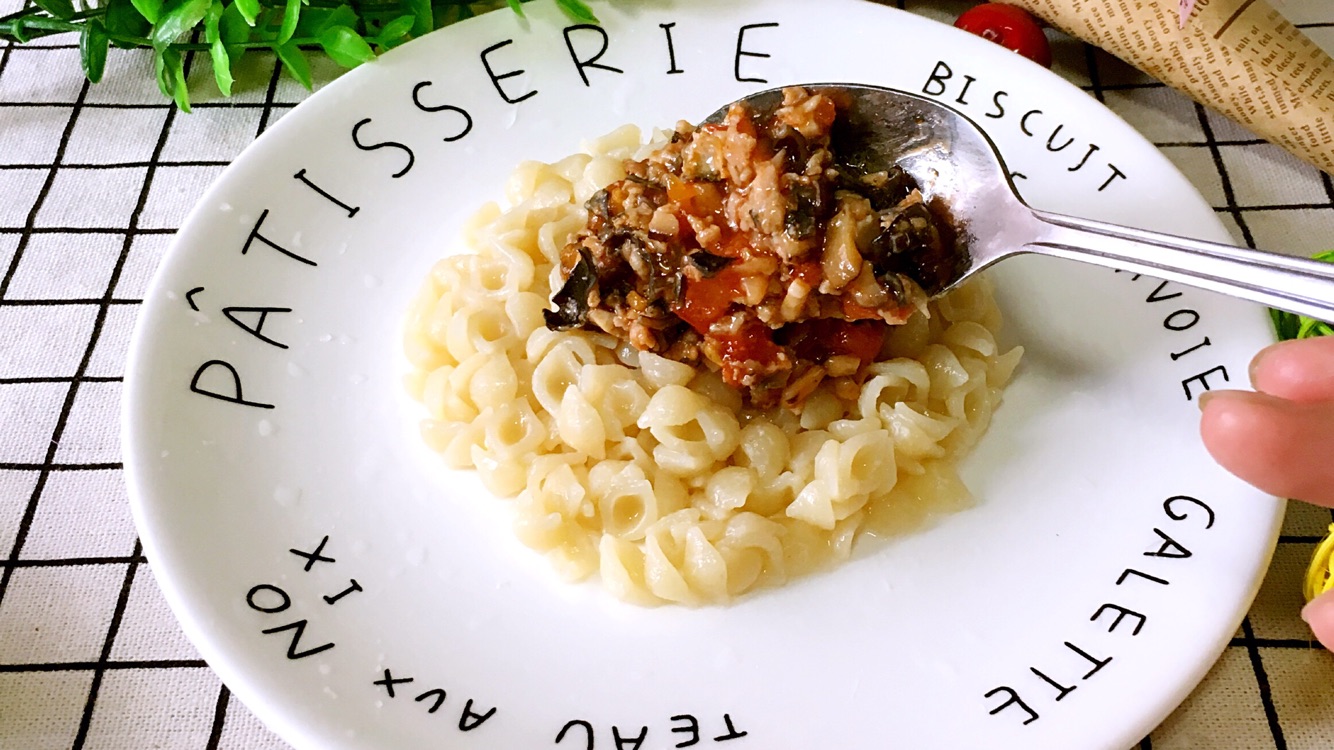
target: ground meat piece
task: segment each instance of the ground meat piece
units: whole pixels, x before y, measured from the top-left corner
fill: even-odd
[[[696,127],[680,122],[670,142],[644,160],[626,163],[627,178],[608,186],[588,200],[589,223],[561,254],[565,281],[546,320],[551,328],[582,326],[605,330],[640,349],[718,370],[726,382],[744,391],[753,406],[783,405],[799,412],[806,397],[828,376],[848,385],[878,354],[887,330],[925,307],[926,293],[956,272],[955,236],[943,211],[924,202],[913,178],[900,168],[865,175],[840,164],[830,139],[839,108],[831,98],[791,87],[773,112],[754,112],[735,104],[720,123]]]

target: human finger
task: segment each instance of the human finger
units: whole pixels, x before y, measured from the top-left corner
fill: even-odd
[[[1302,609],[1301,616],[1308,624],[1318,640],[1328,649],[1334,650],[1334,589],[1322,594],[1311,601]]]
[[[1334,401],[1299,403],[1265,393],[1238,391],[1213,391],[1202,400],[1201,436],[1207,449],[1219,464],[1245,481],[1270,494],[1334,507],[1334,461],[1329,460],[1330,448],[1334,446]]]
[[[1303,402],[1334,400],[1334,337],[1319,337],[1315,338],[1285,341],[1270,346],[1258,353],[1251,363],[1250,374],[1253,387],[1259,391],[1291,400]]]

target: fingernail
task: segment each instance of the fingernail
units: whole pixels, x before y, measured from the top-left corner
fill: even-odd
[[[1248,367],[1248,374],[1251,384],[1254,386],[1258,372],[1262,362],[1279,344],[1271,344],[1258,352],[1251,360]]]
[[[1309,625],[1311,621],[1310,617],[1315,600],[1304,605],[1300,612],[1301,619]]]
[[[1197,404],[1201,411],[1205,409],[1207,402],[1217,394],[1211,391],[1206,391],[1197,397]]]

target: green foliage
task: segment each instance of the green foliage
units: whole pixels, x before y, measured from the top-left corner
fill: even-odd
[[[1329,322],[1321,321],[1316,319],[1287,312],[1271,309],[1270,313],[1276,333],[1280,341],[1294,339],[1319,337],[1334,334],[1334,329]],[[1316,260],[1334,263],[1334,251],[1326,251],[1312,256]]]
[[[94,19],[83,26],[80,38],[80,46],[81,64],[87,78],[94,83],[100,81],[104,71],[109,42],[105,26],[101,19]]]
[[[314,86],[307,54],[322,54],[342,67],[350,68],[374,59],[376,55],[437,28],[506,5],[522,18],[524,0],[235,0],[106,0],[95,5],[69,0],[33,0],[28,7],[0,18],[0,39],[20,43],[60,33],[78,33],[81,65],[87,78],[95,84],[102,78],[109,48],[152,48],[156,78],[161,92],[188,113],[190,104],[186,68],[202,63],[202,53],[207,53],[216,85],[225,97],[232,93],[234,65],[248,50],[272,50],[288,74],[308,89]],[[555,0],[570,19],[583,23],[597,23],[596,17],[583,0]]]

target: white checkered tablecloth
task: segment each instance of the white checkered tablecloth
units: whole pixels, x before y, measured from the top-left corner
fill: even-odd
[[[186,640],[158,590],[129,515],[118,441],[118,409],[127,343],[149,279],[189,207],[231,159],[307,94],[263,55],[247,57],[230,100],[216,95],[206,60],[188,62],[196,111],[184,115],[158,94],[148,54],[112,49],[103,83],[89,86],[81,76],[76,38],[56,36],[25,46],[0,46],[0,750],[189,748],[262,750],[287,747],[237,702]],[[1334,657],[1315,647],[1299,617],[1301,572],[1332,517],[1328,510],[1293,505],[1268,578],[1246,622],[1205,682],[1140,748],[1323,750],[1334,747]],[[1122,116],[1157,145],[1201,190],[1239,242],[1298,255],[1334,248],[1334,183],[1331,178],[1095,49],[1062,37],[1055,47],[1056,70]],[[1327,50],[1334,51],[1334,4],[1326,0],[1286,0],[1274,4]],[[950,20],[969,2],[907,2],[907,9]],[[338,72],[330,63],[316,63],[316,80],[325,83]],[[0,15],[20,8],[16,0],[0,0]]]

